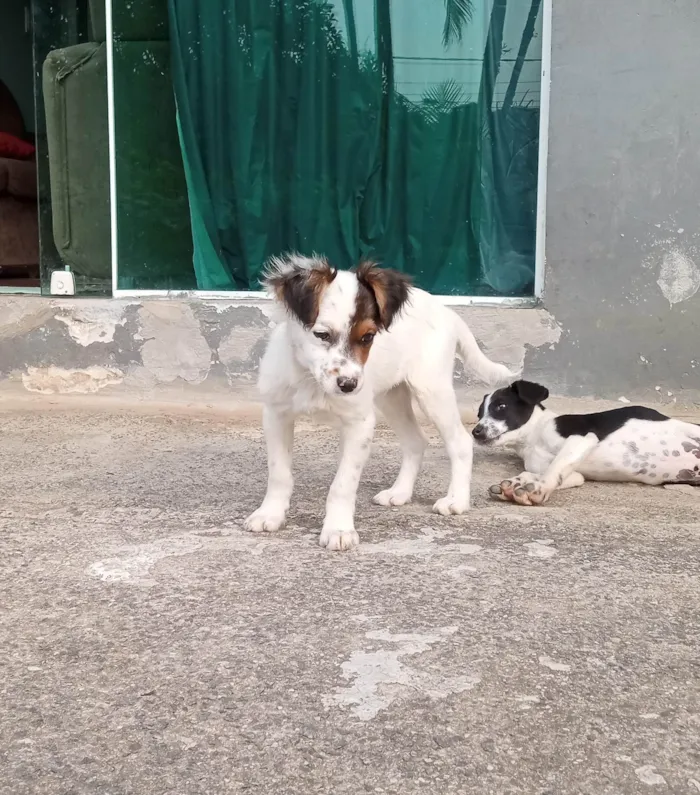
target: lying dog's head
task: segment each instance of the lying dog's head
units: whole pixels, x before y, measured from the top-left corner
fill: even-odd
[[[532,417],[536,407],[543,408],[542,403],[550,396],[547,388],[538,384],[522,380],[518,380],[506,387],[485,396],[478,410],[478,422],[472,432],[474,438],[478,443],[499,446],[514,442],[521,434],[519,433]]]
[[[382,268],[371,262],[364,262],[354,271],[339,271],[331,267],[325,258],[315,256],[309,258],[294,254],[270,259],[264,278],[264,284],[278,302],[283,305],[290,319],[289,329],[297,359],[309,370],[327,395],[348,394],[361,390],[364,379],[364,368],[376,334],[388,329],[409,297],[410,279],[405,274]]]

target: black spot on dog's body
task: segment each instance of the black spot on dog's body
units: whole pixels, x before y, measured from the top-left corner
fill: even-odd
[[[601,412],[578,415],[560,415],[554,421],[557,432],[564,438],[572,436],[585,436],[591,432],[601,441],[622,428],[631,420],[635,419],[658,422],[666,421],[670,418],[653,409],[640,406],[628,406]],[[633,441],[627,444],[631,452],[638,453],[638,447]]]
[[[694,470],[686,469],[682,469],[678,473],[675,479],[669,482],[676,484],[692,485],[693,486],[700,487],[700,473]]]
[[[692,453],[693,456],[700,459],[700,438],[690,436],[691,442],[686,441],[682,442],[681,446],[686,453]]]

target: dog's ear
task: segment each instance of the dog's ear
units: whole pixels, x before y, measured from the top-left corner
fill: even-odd
[[[549,390],[545,387],[536,383],[523,380],[520,380],[513,383],[511,388],[520,399],[527,404],[533,406],[543,403],[549,396]]]
[[[309,258],[294,254],[271,258],[266,265],[263,277],[263,286],[303,325],[309,329],[315,323],[318,315],[320,300],[324,290],[336,277],[337,271],[331,267],[325,258],[317,257]]]
[[[378,309],[378,326],[387,330],[408,299],[412,279],[406,274],[390,269],[379,268],[373,261],[363,261],[356,270],[357,280],[372,292]]]

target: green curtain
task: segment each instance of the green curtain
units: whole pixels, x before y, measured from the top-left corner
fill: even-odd
[[[437,294],[527,295],[533,292],[539,111],[531,102],[503,102],[505,89],[498,89],[506,10],[516,5],[525,23],[529,0],[468,0],[421,0],[423,9],[445,23],[444,42],[446,54],[482,19],[477,57],[427,55],[410,3],[376,0],[169,0],[173,75],[194,242],[194,267],[199,289],[257,289],[261,267],[268,256],[287,250],[324,253],[337,267],[350,267],[366,255],[413,275],[419,285]],[[469,89],[476,60],[481,84]],[[429,75],[413,81],[416,65]],[[396,32],[402,32],[400,52]]]

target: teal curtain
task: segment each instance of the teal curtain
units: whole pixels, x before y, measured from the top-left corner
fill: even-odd
[[[520,14],[523,32],[532,13],[530,0],[184,0],[169,0],[173,76],[191,216],[195,272],[199,289],[257,289],[261,267],[267,257],[285,250],[324,253],[337,267],[350,267],[366,255],[413,275],[418,284],[437,294],[527,295],[533,292],[539,112],[536,103],[509,85],[506,76],[522,75],[530,42],[517,42],[517,56],[509,58],[504,38],[509,13]]]

